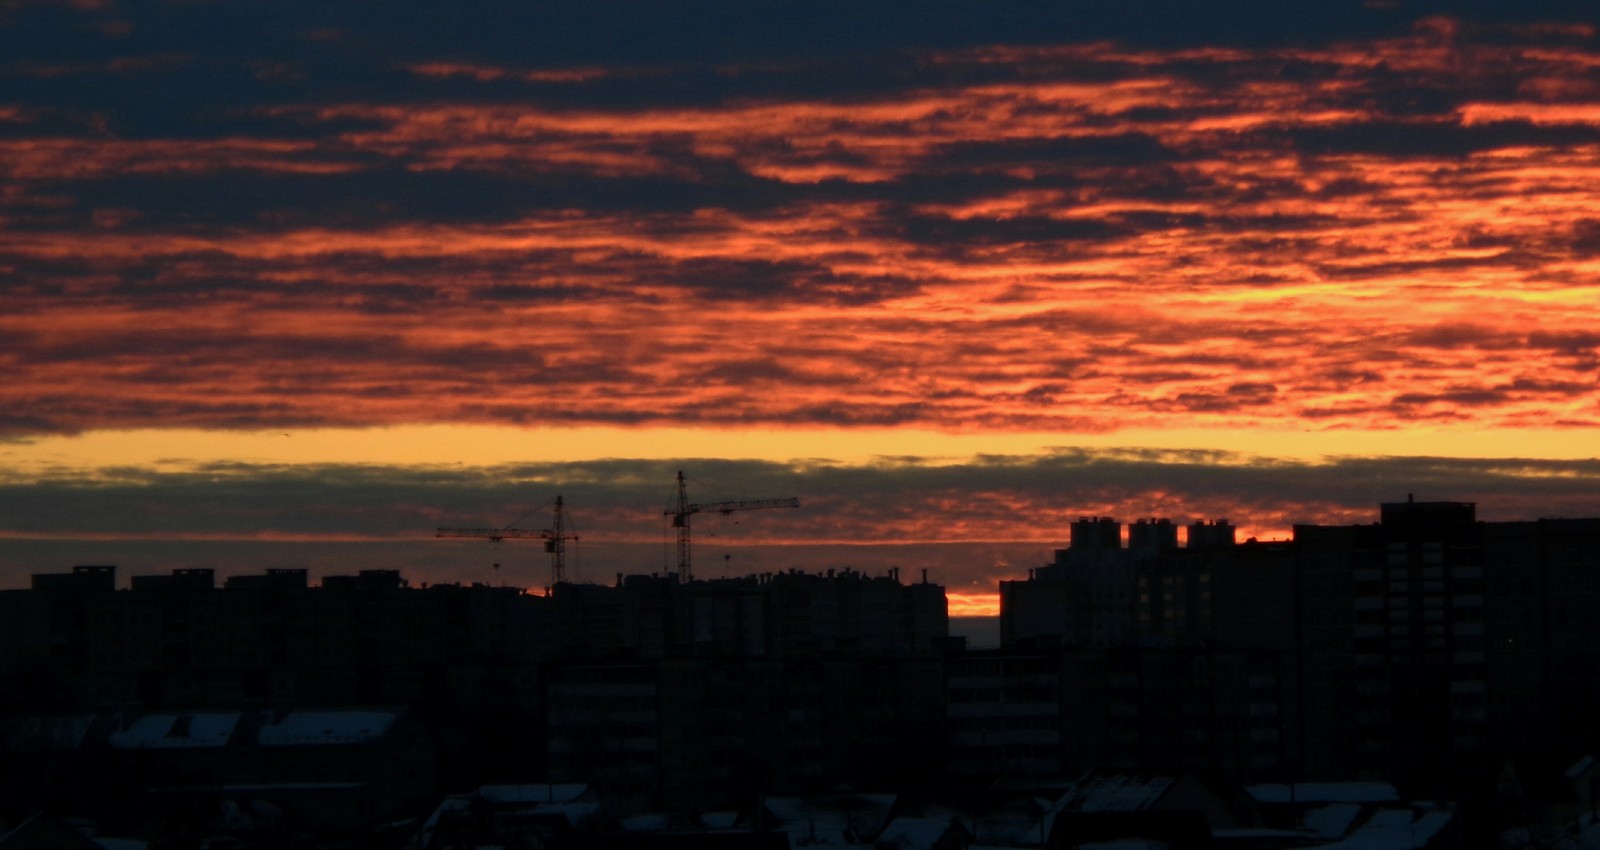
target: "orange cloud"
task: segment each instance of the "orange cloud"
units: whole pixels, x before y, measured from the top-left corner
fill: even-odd
[[[1484,40],[1454,21],[1428,20],[1401,37],[1308,48],[1138,49],[1110,42],[924,53],[906,85],[844,96],[786,93],[685,102],[470,99],[401,103],[342,101],[255,107],[250,118],[294,132],[191,140],[23,134],[0,142],[0,261],[7,287],[5,430],[76,430],[134,425],[371,424],[418,422],[916,426],[961,431],[1088,432],[1159,427],[1389,429],[1427,422],[1479,429],[1600,424],[1593,274],[1600,265],[1600,130],[1585,81],[1600,61],[1577,30],[1531,30]],[[642,70],[521,71],[475,62],[409,64],[412,76],[467,85],[620,82]],[[727,79],[787,73],[778,67],[727,69]],[[279,205],[249,203],[290,185]]]

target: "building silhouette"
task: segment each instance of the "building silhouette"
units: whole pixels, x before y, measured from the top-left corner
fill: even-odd
[[[1600,689],[1600,519],[1479,522],[1473,503],[1408,501],[1381,504],[1377,523],[1345,526],[1296,525],[1292,541],[1238,541],[1225,520],[1191,524],[1185,547],[1177,547],[1172,523],[1143,519],[1128,527],[1127,546],[1113,518],[1086,518],[1072,524],[1072,545],[1023,581],[1001,582],[1001,645],[1010,650],[1100,647],[1144,654],[1139,675],[1095,673],[1102,662],[1100,654],[1076,677],[1082,694],[1138,686],[1147,705],[1172,704],[1159,694],[1173,679],[1149,673],[1158,653],[1189,653],[1212,670],[1219,653],[1236,655],[1249,671],[1243,688],[1256,713],[1274,712],[1276,729],[1246,720],[1248,759],[1235,764],[1303,779],[1381,777],[1432,793],[1487,782],[1510,761],[1539,767],[1533,772],[1554,775],[1575,756],[1600,745],[1588,714]],[[1215,710],[1171,715],[1164,724],[1195,741],[1219,734],[1220,711]],[[1098,761],[1131,767],[1131,738]],[[1129,589],[1128,617],[1105,606]],[[1089,734],[1081,749],[1130,733]],[[1096,710],[1073,721],[1079,728],[1097,721]],[[1128,711],[1104,707],[1113,718]]]
[[[792,572],[681,584],[675,576],[620,576],[613,586],[558,584],[547,597],[482,585],[411,586],[397,571],[377,570],[325,577],[313,587],[302,569],[230,577],[220,586],[209,568],[134,577],[119,591],[113,566],[84,566],[63,574],[37,574],[30,590],[0,591],[0,723],[8,732],[5,752],[50,762],[58,780],[43,782],[8,771],[2,800],[42,803],[85,794],[84,774],[100,772],[144,788],[175,772],[196,777],[193,787],[282,788],[297,768],[310,783],[330,781],[325,747],[276,749],[272,782],[259,778],[241,733],[191,738],[190,729],[245,729],[264,716],[399,711],[428,730],[413,761],[430,763],[429,789],[539,778],[595,784],[616,807],[713,805],[751,792],[806,791],[851,779],[901,781],[942,722],[941,657],[948,624],[943,587],[840,569],[814,575]],[[158,758],[112,758],[118,741],[191,742]],[[344,772],[337,781],[380,787],[385,776]],[[380,801],[361,804],[374,820],[386,814]],[[391,807],[409,798],[396,790]]]
[[[1371,524],[1295,526],[1292,540],[1242,542],[1226,520],[1178,522],[1085,517],[1071,524],[1068,546],[1022,580],[1000,582],[1000,648],[971,652],[950,635],[943,587],[846,569],[682,582],[674,575],[619,575],[612,585],[556,584],[546,596],[482,585],[413,586],[395,570],[310,579],[303,569],[219,578],[208,568],[135,576],[120,590],[115,567],[96,565],[34,576],[30,589],[0,592],[0,820],[91,804],[126,815],[249,802],[341,829],[388,822],[435,793],[533,781],[585,789],[599,819],[646,811],[761,811],[761,799],[810,798],[844,787],[893,789],[919,799],[1095,775],[1100,788],[1118,786],[1118,776],[1204,776],[1241,785],[1365,779],[1393,782],[1405,794],[1459,800],[1503,786],[1508,770],[1534,786],[1600,746],[1590,715],[1600,686],[1600,518],[1481,522],[1471,502],[1385,502]],[[321,784],[343,789],[327,807],[293,790]]]

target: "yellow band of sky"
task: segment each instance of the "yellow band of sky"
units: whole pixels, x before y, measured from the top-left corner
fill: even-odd
[[[780,461],[821,460],[852,465],[888,456],[959,462],[977,455],[1033,455],[1058,447],[1107,448],[1201,449],[1304,461],[1336,456],[1418,456],[1480,458],[1580,459],[1596,456],[1594,434],[1582,429],[1414,429],[1389,431],[1217,430],[1190,429],[1128,430],[1094,434],[995,433],[958,434],[919,430],[861,429],[765,429],[566,427],[523,428],[467,425],[426,425],[377,428],[339,428],[238,431],[163,429],[96,431],[74,436],[38,436],[0,445],[0,463],[19,476],[120,466],[155,467],[213,462],[292,464],[332,463],[487,466],[505,463],[581,461],[608,458],[650,459],[715,458]]]

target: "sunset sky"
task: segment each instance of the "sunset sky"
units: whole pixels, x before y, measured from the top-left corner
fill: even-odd
[[[797,496],[802,508],[696,518],[697,576],[791,569],[928,570],[966,611],[1067,543],[1067,523],[1081,515],[1231,519],[1245,536],[1286,537],[1294,522],[1373,522],[1380,500],[1474,500],[1483,519],[1600,515],[1600,39],[1588,4],[1352,2],[618,2],[371,4],[21,0],[0,6],[0,587],[82,563],[117,563],[125,575],[207,565],[224,575],[287,566],[325,574],[391,566],[416,581],[547,582],[547,560],[537,544],[433,539],[435,525],[546,527],[559,493],[577,533],[580,580],[668,568],[664,512],[683,468],[695,501]]]

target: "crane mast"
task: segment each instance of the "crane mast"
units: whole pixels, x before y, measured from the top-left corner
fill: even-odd
[[[552,587],[565,581],[565,561],[564,557],[565,543],[568,539],[576,541],[578,537],[565,534],[563,502],[562,496],[557,495],[554,502],[553,528],[542,533],[546,550],[551,556],[551,565]]]
[[[799,508],[799,503],[797,498],[782,498],[718,502],[702,504],[693,504],[688,501],[685,474],[680,470],[677,474],[677,489],[675,508],[663,513],[672,518],[672,525],[677,531],[677,572],[680,582],[686,583],[692,579],[691,558],[691,530],[690,517],[695,513],[714,512],[726,515],[736,511],[781,508]]]
[[[537,531],[511,527],[497,528],[437,528],[435,536],[439,538],[479,538],[498,543],[505,539],[541,539],[545,541],[545,551],[551,555],[551,586],[565,582],[565,544],[567,540],[577,541],[578,536],[566,534],[563,497],[557,495],[554,504],[553,528]]]

